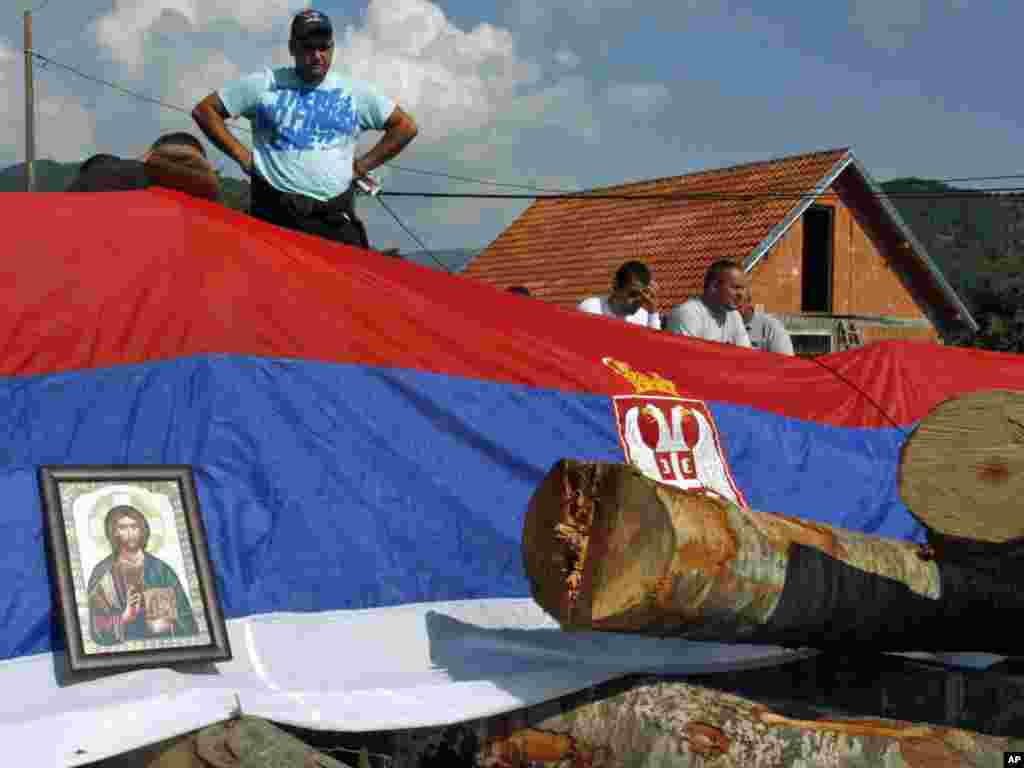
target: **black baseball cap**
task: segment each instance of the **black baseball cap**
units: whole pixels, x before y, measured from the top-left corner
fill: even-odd
[[[320,11],[308,9],[301,12],[294,17],[291,27],[291,38],[297,40],[306,39],[315,36],[333,37],[333,29],[329,18]]]

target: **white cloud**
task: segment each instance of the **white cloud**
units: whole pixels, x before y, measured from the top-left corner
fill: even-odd
[[[219,21],[232,21],[248,31],[268,31],[276,25],[285,25],[292,14],[305,6],[304,0],[115,0],[114,9],[94,23],[96,42],[105,49],[135,77],[141,73],[146,56],[146,34],[166,15],[175,15],[183,19],[193,28],[202,28]]]
[[[555,62],[566,69],[572,69],[578,66],[580,62],[580,57],[567,47],[563,45],[555,52],[554,57]]]
[[[211,92],[219,84],[229,82],[242,76],[239,68],[222,51],[207,51],[204,56],[193,59],[185,66],[174,71],[167,94],[175,104],[194,105]]]
[[[46,82],[36,78],[36,157],[65,161],[80,160],[92,152],[95,142],[94,122],[91,116],[77,101],[61,95],[48,93]],[[24,122],[24,73],[21,55],[0,40],[0,133],[6,140],[0,148],[0,157],[5,162],[19,162],[24,160],[25,127]]]
[[[516,133],[524,128],[544,128],[553,129],[558,133],[592,144],[598,143],[601,137],[600,120],[590,95],[591,87],[588,81],[581,76],[573,75],[562,78],[550,86],[524,96],[513,103],[504,127]]]
[[[936,0],[928,4],[923,0],[850,0],[849,20],[851,25],[859,29],[868,43],[877,48],[895,51],[906,48],[914,34],[927,28],[930,20],[926,15],[965,11],[969,9],[969,0]]]
[[[532,26],[545,21],[551,12],[558,10],[569,11],[576,22],[583,24],[593,24],[598,22],[604,12],[632,8],[634,4],[633,0],[520,0],[517,7],[510,9],[521,25]],[[697,0],[690,0],[691,4]]]
[[[552,15],[557,12],[579,25],[592,27],[608,21],[608,15],[613,12],[631,11],[646,14],[662,14],[672,17],[681,13],[686,14],[719,8],[724,0],[674,0],[670,3],[658,3],[650,2],[637,4],[634,0],[518,0],[518,3],[509,3],[506,9],[506,18],[512,23],[525,28],[538,28],[542,25],[549,25]]]
[[[631,112],[635,115],[653,115],[665,107],[670,101],[670,92],[666,86],[656,83],[611,83],[606,91],[606,98],[609,105],[615,109]]]
[[[372,82],[414,114],[421,126],[420,142],[428,142],[455,132],[477,129],[500,114],[521,89],[535,83],[540,75],[539,66],[517,57],[513,37],[508,30],[483,23],[468,31],[460,29],[445,17],[440,8],[426,0],[370,0],[363,28],[347,27],[344,41],[339,41],[335,65],[357,78]]]
[[[923,0],[851,0],[850,14],[849,18],[851,25],[860,29],[866,41],[873,46],[881,49],[898,50],[905,47],[911,34],[922,26],[924,9]]]

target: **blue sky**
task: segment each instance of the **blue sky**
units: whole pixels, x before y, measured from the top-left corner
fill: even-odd
[[[911,175],[945,178],[1024,172],[1021,101],[1009,82],[1011,54],[1024,21],[1024,4],[1000,0],[839,0],[821,4],[784,0],[676,0],[670,3],[617,0],[438,0],[326,0],[316,6],[333,17],[340,42],[335,67],[375,83],[417,117],[422,134],[396,163],[410,168],[566,189],[585,188],[847,145],[879,179]],[[64,63],[184,107],[239,74],[288,62],[284,45],[290,13],[306,5],[302,0],[52,0],[35,16],[36,49]],[[73,161],[98,151],[135,155],[160,131],[191,128],[191,120],[52,69],[39,72],[38,156]],[[389,205],[430,248],[479,247],[491,240],[527,206],[527,201],[438,201],[390,198]],[[0,17],[0,167],[23,159],[22,136],[21,0],[8,0]],[[391,170],[384,179],[387,190],[467,192],[501,190]],[[360,204],[376,246],[418,248],[374,202]]]

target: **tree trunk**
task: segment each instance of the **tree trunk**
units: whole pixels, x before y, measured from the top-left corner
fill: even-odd
[[[1014,654],[1019,641],[1006,627],[1010,617],[1024,608],[1024,594],[998,569],[980,571],[958,563],[935,562],[916,544],[860,534],[819,523],[741,508],[713,494],[680,490],[651,480],[631,466],[566,460],[557,463],[532,497],[524,525],[523,556],[534,599],[566,628],[629,632],[728,642],[897,651],[982,651]]]
[[[213,725],[198,731],[101,761],[95,768],[214,768],[351,768],[347,764],[316,750],[267,721],[256,718],[242,717]]]
[[[559,708],[550,703],[506,716],[448,728],[406,732],[395,735],[395,764],[412,768],[431,768],[435,765],[519,768],[537,764],[560,768],[609,768],[617,766],[676,768],[791,768],[814,766],[857,768],[879,765],[907,768],[1002,766],[1003,752],[1020,746],[1008,739],[951,728],[880,719],[796,719],[777,714],[763,705],[726,693],[685,683],[647,680],[628,685],[603,686],[605,693],[594,699],[593,692],[564,700]]]

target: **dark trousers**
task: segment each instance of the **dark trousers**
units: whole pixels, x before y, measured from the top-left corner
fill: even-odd
[[[369,249],[368,240],[365,227],[354,213],[354,194],[352,188],[346,193],[326,202],[295,193],[281,192],[255,173],[251,176],[251,196],[250,213],[255,217],[272,224],[318,236],[332,241]]]

